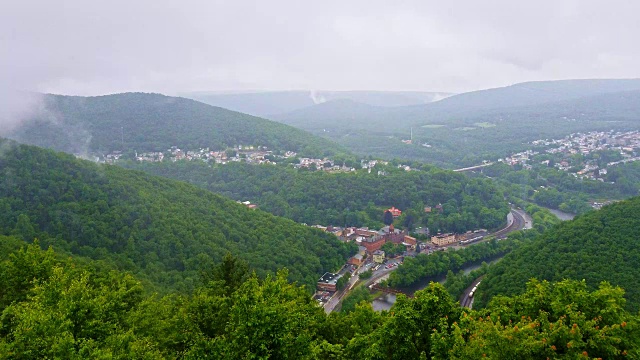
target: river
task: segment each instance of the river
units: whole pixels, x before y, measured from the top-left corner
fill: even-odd
[[[372,302],[372,306],[375,311],[389,310],[396,300],[396,295],[392,294],[384,294]],[[447,276],[443,275],[433,278],[421,282],[413,288],[409,290],[413,292],[423,289],[428,286],[431,281],[436,282],[444,284]],[[475,263],[463,268],[464,274],[468,274],[472,271],[477,269],[481,267],[482,263]],[[503,257],[499,257],[491,260],[488,264],[492,264],[500,260]]]
[[[385,294],[374,300],[372,304],[373,309],[377,311],[385,310],[389,310],[396,300],[396,296],[393,294]],[[431,281],[443,284],[446,280],[446,275],[441,275],[441,276],[429,278],[422,281],[407,291],[412,293],[428,286]],[[523,211],[514,210],[520,214],[524,220],[523,228],[528,229],[532,227],[532,220],[530,216]],[[466,275],[472,271],[481,267],[482,262],[470,264],[462,269]],[[573,218],[574,215],[555,210],[549,209],[561,219],[566,220]],[[513,221],[513,216],[510,212],[507,218],[507,223],[510,225]],[[494,263],[500,260],[502,256],[491,259],[488,264]],[[560,216],[563,216],[567,219],[564,219]]]

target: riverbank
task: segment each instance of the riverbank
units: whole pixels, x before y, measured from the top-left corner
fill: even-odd
[[[372,306],[375,311],[389,310],[392,307],[396,300],[396,294],[382,294],[372,301]],[[426,279],[414,287],[413,287],[406,292],[412,294],[427,287],[432,282],[437,282],[441,284],[444,284],[446,280],[446,275],[442,275],[437,277]],[[464,273],[466,275],[480,268],[485,261],[480,261],[478,262],[472,263],[461,269]],[[487,261],[487,265],[491,265],[501,260],[504,256],[504,254]]]

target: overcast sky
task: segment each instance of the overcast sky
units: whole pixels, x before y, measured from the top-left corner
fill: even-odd
[[[152,91],[170,94],[201,90],[276,90],[299,89],[337,90],[418,90],[460,92],[506,85],[524,81],[577,78],[640,78],[640,1],[546,0],[526,1],[425,1],[326,0],[318,1],[261,1],[67,0],[8,0],[0,3],[0,85],[56,93],[90,95],[129,91]]]

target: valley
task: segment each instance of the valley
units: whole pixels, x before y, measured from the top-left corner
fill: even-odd
[[[437,360],[640,359],[640,46],[640,2],[626,1],[348,1],[63,1],[0,1],[0,342],[0,360]]]
[[[308,335],[314,350],[331,342],[352,356],[364,356],[351,340],[396,349],[382,333],[394,327],[398,314],[412,313],[415,307],[436,306],[423,321],[502,313],[501,303],[525,303],[532,289],[546,289],[545,301],[558,301],[558,292],[572,291],[588,297],[606,297],[630,322],[637,307],[632,267],[635,251],[627,240],[634,224],[622,215],[636,213],[635,205],[640,184],[637,157],[638,130],[631,128],[573,133],[536,139],[505,147],[505,155],[494,154],[450,163],[405,157],[390,159],[362,149],[353,152],[329,140],[282,125],[187,100],[144,94],[122,94],[112,98],[83,100],[49,97],[66,120],[54,123],[38,117],[12,131],[11,138],[75,154],[67,155],[6,140],[1,141],[0,229],[9,258],[2,262],[7,279],[20,279],[13,261],[19,258],[44,285],[54,278],[71,293],[78,280],[96,299],[117,289],[100,287],[108,275],[138,294],[130,305],[141,319],[151,316],[169,329],[170,344],[148,338],[157,328],[138,325],[136,339],[145,339],[163,357],[174,350],[193,357],[213,345],[230,356],[235,350],[232,344],[211,345],[243,327],[239,316],[263,317],[240,311],[248,303],[280,316],[311,316],[325,334],[338,334],[338,324],[359,324],[359,330],[338,335],[317,335],[305,324],[298,331]],[[410,128],[410,135],[396,137],[402,146],[420,146],[421,151],[438,151],[438,141],[419,139],[423,131],[444,131],[450,134],[499,130],[500,120],[473,118],[475,122],[454,124],[444,121]],[[158,117],[160,133],[121,133],[90,140],[80,152],[72,128],[84,128],[90,138],[116,123],[131,120],[142,102]],[[37,304],[22,291],[37,294],[40,288],[15,281],[5,284],[11,295],[0,304],[15,313],[17,304]],[[175,311],[192,314],[189,325],[198,340],[175,339],[175,319],[155,311]],[[172,125],[185,116],[192,129],[167,136]],[[452,325],[430,325],[450,340]],[[213,125],[204,117],[217,120],[233,114],[237,119]],[[536,311],[502,315],[515,319],[524,314],[540,319]],[[377,116],[400,110],[384,106]],[[37,268],[31,261],[43,261],[51,267]],[[153,303],[157,310],[142,310],[145,302]],[[609,243],[605,234],[612,234],[619,242]],[[592,267],[576,259],[592,259]],[[125,116],[116,107],[133,110]],[[12,335],[20,330],[6,324]],[[578,313],[590,311],[583,303]],[[455,151],[467,151],[452,142]],[[550,336],[542,331],[530,337]],[[475,329],[482,325],[467,323]]]

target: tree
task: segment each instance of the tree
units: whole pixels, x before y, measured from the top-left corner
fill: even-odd
[[[338,280],[337,279],[336,286],[338,290],[342,290],[348,282],[351,276],[351,273],[349,272],[345,272],[344,276],[343,274]]]
[[[401,254],[405,251],[405,247],[401,244],[395,244],[391,242],[386,242],[381,248],[381,250],[385,251],[385,255],[389,257],[393,257]]]
[[[30,220],[29,216],[25,214],[18,215],[16,226],[12,232],[12,235],[18,236],[25,241],[29,242],[33,241],[36,235],[36,232],[33,225]]]
[[[324,311],[314,303],[303,288],[293,286],[287,282],[287,271],[280,271],[275,277],[270,275],[261,283],[256,277],[249,278],[232,297],[232,304],[229,310],[230,317],[226,327],[226,336],[214,340],[213,344],[220,351],[216,356],[227,359],[261,358],[286,359],[303,359],[311,353],[312,341],[316,336],[318,326],[324,318]]]
[[[438,329],[446,329],[459,319],[461,311],[459,305],[453,301],[442,285],[432,282],[428,287],[415,293],[415,298],[409,299],[403,295],[398,295],[396,302],[391,310],[392,314],[373,334],[369,335],[372,343],[364,350],[362,356],[369,359],[418,359],[422,354],[430,356],[432,343],[432,333]]]
[[[404,225],[410,232],[413,228],[415,223],[415,217],[412,213],[407,213],[405,216],[404,221]]]
[[[566,280],[555,284],[533,280],[527,284],[527,291],[523,294],[512,297],[496,297],[485,311],[465,313],[459,321],[447,329],[439,328],[431,339],[435,340],[433,355],[439,358],[464,359],[481,358],[525,358],[529,359],[552,358],[592,358],[615,359],[633,358],[640,355],[640,330],[636,325],[637,318],[624,311],[623,289],[613,287],[607,283],[603,283],[593,292],[589,292],[585,282]],[[474,334],[467,337],[463,334]]]
[[[384,212],[383,221],[384,224],[386,225],[390,225],[392,224],[394,219],[392,213],[388,210]]]
[[[222,262],[208,271],[203,272],[201,276],[203,283],[208,287],[220,287],[225,295],[230,295],[249,277],[249,267],[247,262],[239,258],[234,256],[230,253],[227,253],[222,260]]]
[[[367,279],[371,278],[371,277],[373,273],[371,269],[370,269],[361,273],[360,272],[359,278],[364,280]]]

